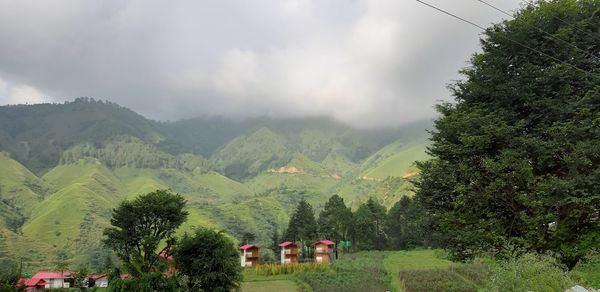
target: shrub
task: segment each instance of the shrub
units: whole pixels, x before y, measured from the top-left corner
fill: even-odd
[[[581,281],[581,283],[591,287],[600,288],[600,252],[592,251],[581,261],[576,266],[571,273],[573,277]]]
[[[493,291],[564,291],[565,289],[574,285],[574,283],[565,269],[554,256],[526,253],[519,256],[514,254],[501,261],[489,261],[491,271],[490,280],[487,286],[488,290]]]

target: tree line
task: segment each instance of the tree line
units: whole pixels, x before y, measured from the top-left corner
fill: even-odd
[[[339,245],[342,242],[350,242],[350,249],[355,251],[365,250],[407,249],[419,247],[430,247],[435,246],[435,237],[426,230],[429,223],[418,202],[408,195],[403,197],[388,210],[374,199],[370,198],[354,211],[347,207],[343,199],[337,195],[333,195],[329,199],[317,217],[311,205],[305,200],[300,201],[291,216],[287,227],[280,236],[274,235],[272,239],[273,243],[271,248],[278,253],[277,243],[284,241],[299,242],[306,246],[319,239],[328,239]]]

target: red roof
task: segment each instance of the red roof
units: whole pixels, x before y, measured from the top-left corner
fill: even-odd
[[[315,245],[320,243],[324,244],[329,245],[335,245],[335,243],[329,240],[320,240],[312,244]]]
[[[167,260],[168,261],[173,261],[174,259],[172,255],[170,255],[168,251],[164,251],[164,250],[158,255],[162,258]]]
[[[279,246],[282,247],[286,247],[290,245],[297,245],[296,243],[287,241],[286,242],[280,243]]]
[[[107,276],[106,274],[91,274],[93,275],[88,275],[88,279],[89,277],[90,279],[95,280],[103,278]]]
[[[245,250],[249,249],[253,247],[258,247],[257,245],[251,244],[247,244],[242,246],[241,245],[240,249]]]
[[[44,280],[39,278],[20,278],[17,282],[17,287],[21,287],[23,286],[27,287],[40,286],[44,286],[48,283]]]
[[[32,278],[45,279],[58,279],[71,278],[72,272],[68,271],[61,272],[43,271],[35,274]]]

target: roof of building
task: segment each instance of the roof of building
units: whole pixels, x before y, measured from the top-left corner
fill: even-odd
[[[247,244],[240,247],[241,250],[246,250],[254,247],[258,247],[257,245],[251,244]]]
[[[88,279],[89,278],[93,280],[97,280],[103,278],[107,276],[106,274],[90,274],[92,275],[88,275]]]
[[[27,287],[38,286],[43,286],[47,284],[48,283],[44,280],[39,278],[20,278],[17,282],[17,287],[23,286]]]
[[[320,241],[316,241],[316,242],[312,244],[315,245],[320,243],[324,244],[329,245],[335,245],[335,243],[329,240],[318,240]]]
[[[290,245],[297,245],[296,243],[287,241],[282,243],[281,242],[278,246],[282,247],[286,247]]]
[[[169,253],[169,251],[164,250],[158,255],[162,258],[167,260],[168,261],[172,261],[174,260],[173,256]]]
[[[71,277],[73,273],[69,271],[60,272],[48,271],[42,271],[37,273],[31,278],[46,279],[58,279],[71,278]]]

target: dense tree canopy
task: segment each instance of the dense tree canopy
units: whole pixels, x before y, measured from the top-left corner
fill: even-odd
[[[351,210],[345,204],[343,198],[337,195],[333,195],[325,205],[323,211],[319,214],[318,225],[319,233],[321,237],[332,240],[336,242],[349,239],[350,231],[353,219]]]
[[[288,227],[284,235],[284,239],[286,240],[295,242],[300,241],[311,241],[317,239],[317,226],[313,209],[311,205],[307,201],[303,199],[298,204],[295,210],[290,219]]]
[[[183,197],[165,190],[158,190],[138,197],[132,201],[123,201],[113,212],[111,223],[112,227],[105,229],[105,236],[104,243],[115,251],[120,258],[130,274],[134,276],[139,276],[144,273],[153,272],[159,259],[160,252],[169,250],[174,242],[174,232],[187,218],[188,212],[184,210],[186,202]],[[163,248],[159,250],[161,243]]]
[[[386,226],[386,233],[389,238],[390,247],[394,249],[408,249],[423,246],[428,246],[432,244],[432,235],[427,232],[428,220],[417,201],[408,196],[403,196],[388,212]]]
[[[480,252],[498,251],[508,244],[535,251],[553,250],[562,254],[566,263],[572,264],[587,251],[600,246],[600,40],[600,2],[591,0],[557,0],[539,2],[523,8],[514,18],[489,28],[481,42],[483,52],[472,57],[471,66],[462,71],[466,78],[453,86],[456,103],[437,106],[441,116],[436,122],[429,153],[435,158],[419,165],[422,177],[418,183],[417,198],[433,218],[434,226],[443,236],[443,242],[455,258],[466,259]]]
[[[241,269],[238,252],[232,240],[227,237],[223,232],[218,232],[210,229],[198,228],[193,235],[185,234],[175,249],[174,256],[178,270],[183,274],[189,277],[188,287],[190,291],[229,291],[238,287],[242,279]]]
[[[353,230],[356,247],[365,250],[373,250],[371,249],[380,250],[386,248],[387,244],[387,237],[385,232],[386,212],[386,208],[372,198],[369,198],[368,201],[361,205],[354,214],[354,221]]]

